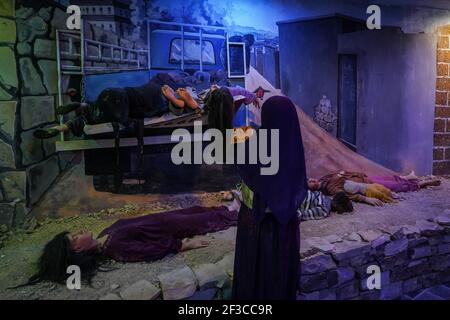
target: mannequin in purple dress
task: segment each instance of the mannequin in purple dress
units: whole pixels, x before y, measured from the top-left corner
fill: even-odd
[[[77,233],[62,232],[47,243],[38,262],[38,273],[31,277],[25,285],[35,284],[45,280],[57,282],[64,282],[68,276],[66,272],[68,266],[73,265],[79,266],[83,279],[90,281],[99,266],[100,258],[108,258],[123,262],[146,262],[161,259],[167,255],[198,248],[207,247],[208,241],[192,238],[195,236],[218,231],[226,229],[237,224],[238,212],[237,201],[228,206],[212,207],[195,207],[125,219],[120,219],[104,230],[95,239],[91,232],[82,231]]]

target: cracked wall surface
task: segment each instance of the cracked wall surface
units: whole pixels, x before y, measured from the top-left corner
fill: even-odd
[[[66,11],[50,1],[10,0],[2,0],[0,4],[0,168],[0,224],[16,227],[22,226],[24,222],[28,220],[30,209],[40,198],[61,172],[61,162],[55,150],[53,141],[43,141],[35,139],[32,134],[35,129],[56,125],[55,106],[57,99],[58,87],[55,30],[66,28]]]

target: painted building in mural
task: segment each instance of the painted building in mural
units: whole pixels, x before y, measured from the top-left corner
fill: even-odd
[[[133,25],[131,21],[132,13],[130,7],[133,1],[129,0],[71,0],[71,4],[80,6],[82,17],[94,26],[125,36],[131,35],[133,32]]]

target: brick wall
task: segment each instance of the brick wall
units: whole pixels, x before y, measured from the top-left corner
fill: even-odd
[[[434,136],[433,165],[433,174],[439,175],[444,174],[450,174],[450,25],[438,29],[437,67],[436,103],[435,115]]]

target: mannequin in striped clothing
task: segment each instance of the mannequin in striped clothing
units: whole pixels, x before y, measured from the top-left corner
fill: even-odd
[[[321,192],[308,190],[305,199],[297,210],[297,213],[299,221],[316,220],[320,220],[328,217],[333,212],[340,214],[353,211],[353,206],[351,201],[347,195],[343,192],[339,192],[333,197],[326,196]],[[235,194],[244,205],[251,209],[253,204],[253,193],[243,182],[238,185],[238,195]]]
[[[329,216],[331,212],[336,212],[340,214],[347,212],[352,212],[353,210],[352,202],[345,193],[340,193],[336,194],[333,198],[326,196],[322,193],[318,191],[313,191],[309,190],[306,197],[297,211],[298,215],[299,221],[314,220],[318,220],[323,219]]]

